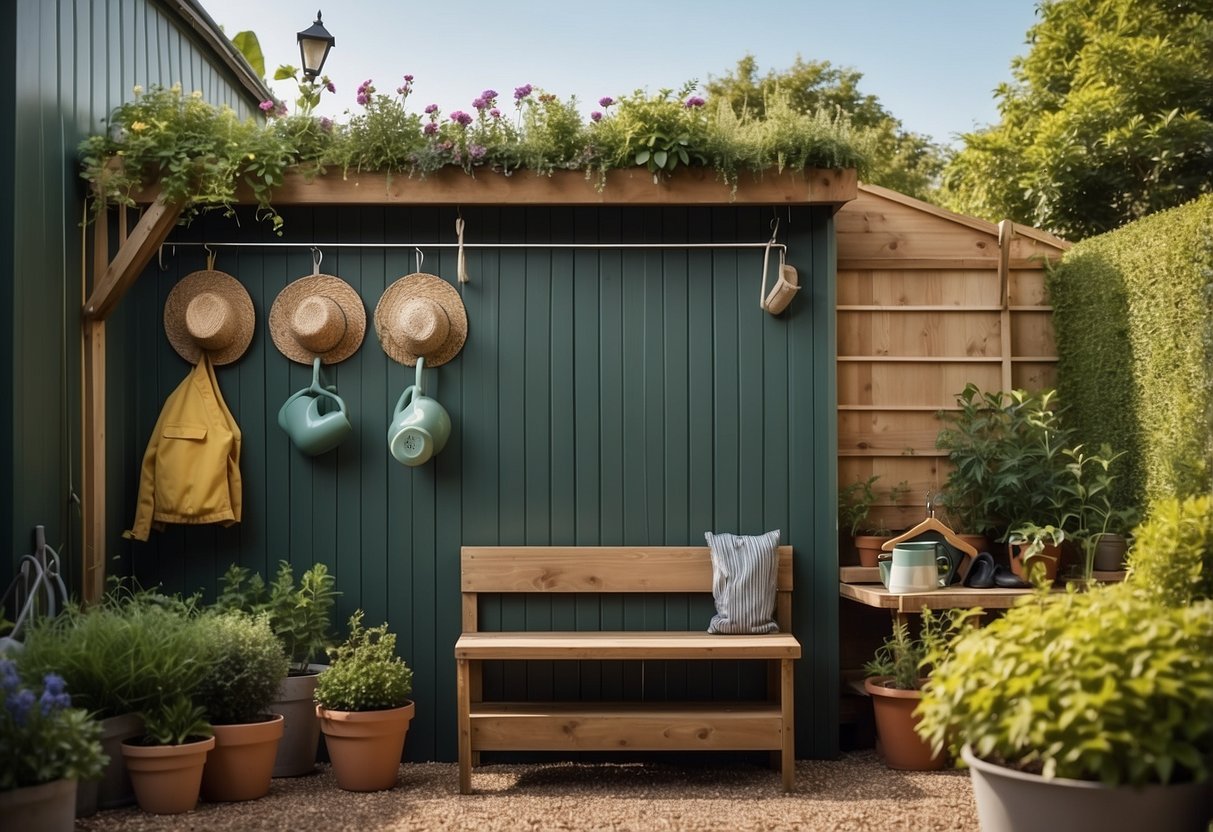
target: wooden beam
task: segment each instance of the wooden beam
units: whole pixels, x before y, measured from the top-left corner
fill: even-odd
[[[999,257],[965,258],[909,258],[884,257],[880,258],[840,258],[837,263],[837,271],[862,271],[935,270],[939,271],[952,270],[961,270],[965,271],[984,270],[996,271],[999,267]],[[1008,261],[1009,268],[1013,270],[1042,269],[1042,261],[1034,259],[1017,259]]]
[[[282,186],[270,196],[273,206],[309,204],[322,205],[680,205],[841,205],[857,197],[855,169],[768,172],[759,176],[742,172],[736,191],[718,178],[714,169],[684,168],[657,184],[643,167],[607,171],[605,186],[600,188],[597,176],[586,177],[584,171],[557,171],[548,176],[520,170],[508,177],[490,170],[478,170],[473,177],[457,168],[445,168],[418,179],[402,174],[352,172],[345,178],[339,172],[310,178],[297,173],[288,173]],[[153,202],[159,192],[154,186],[131,195],[139,203]],[[240,204],[256,203],[248,187],[239,188],[236,201]]]
[[[158,197],[145,212],[115,256],[104,268],[98,263],[93,290],[84,306],[83,315],[86,320],[104,320],[133,284],[178,221],[182,205],[170,205]]]
[[[1001,390],[1008,391],[1013,388],[1012,369],[1012,343],[1010,301],[1010,250],[1014,232],[1014,225],[1012,221],[1005,219],[998,224],[999,233],[998,240],[999,249],[998,266],[1001,311],[1000,317],[1001,369]]]
[[[82,509],[83,537],[81,571],[81,597],[86,604],[98,601],[104,592],[106,556],[105,545],[105,432],[106,334],[104,321],[85,319],[83,330],[82,454]],[[94,275],[102,275],[108,266],[108,214],[104,210],[97,215],[94,228]]]

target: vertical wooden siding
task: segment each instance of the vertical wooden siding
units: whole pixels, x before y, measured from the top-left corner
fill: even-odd
[[[858,198],[842,208],[836,218],[838,254],[838,313],[839,481],[841,486],[879,474],[878,492],[905,481],[911,493],[896,506],[884,498],[872,513],[894,530],[922,520],[926,495],[937,490],[947,478],[946,460],[934,444],[941,425],[937,412],[955,409],[955,396],[970,381],[987,391],[1004,389],[1004,357],[1009,358],[1011,386],[1035,390],[1054,385],[1056,354],[1043,270],[1045,259],[1059,256],[1066,243],[1018,225],[1009,245],[1009,311],[1003,312],[998,264],[999,244],[996,225],[955,215],[882,188],[861,186]],[[1009,338],[1003,339],[1003,320],[1010,321]],[[855,555],[844,549],[843,562]]]
[[[832,219],[827,208],[792,210],[788,256],[808,284],[781,319],[758,309],[761,251],[481,249],[468,253],[471,282],[462,289],[469,320],[467,347],[428,381],[456,426],[448,448],[430,464],[411,470],[393,461],[385,448],[389,410],[413,373],[385,357],[371,327],[361,351],[330,373],[353,413],[355,432],[336,452],[310,459],[293,449],[274,421],[281,401],[309,380],[310,369],[288,363],[269,340],[264,324],[270,304],[287,283],[312,271],[308,249],[221,249],[216,267],[235,275],[251,290],[259,327],[246,357],[217,374],[244,436],[245,521],[232,529],[172,527],[146,544],[113,543],[140,580],[209,594],[232,561],[267,572],[282,558],[302,569],[323,561],[337,574],[341,617],[362,606],[371,622],[387,620],[400,635],[400,651],[414,668],[418,714],[407,747],[411,759],[456,758],[453,645],[459,631],[459,546],[466,544],[700,544],[707,529],[755,533],[778,527],[796,548],[795,627],[806,649],[797,676],[798,747],[801,755],[828,756],[837,750],[837,604],[833,511],[834,457]],[[203,265],[199,249],[171,250],[166,273],[151,267],[124,303],[125,325],[110,337],[121,339],[124,386],[109,393],[123,411],[109,439],[111,465],[123,471],[113,530],[130,526],[140,454],[165,396],[188,371],[164,339],[161,317],[165,296],[176,280]],[[527,209],[463,209],[470,239],[483,242],[706,242],[762,239],[770,216],[763,209],[617,209],[536,207]],[[692,667],[614,663],[515,664],[486,672],[486,687],[508,697],[735,697],[760,691],[763,677],[731,664]],[[710,598],[616,596],[492,600],[481,609],[484,626],[507,628],[699,628],[711,615]],[[362,208],[298,210],[287,214],[286,241],[450,241],[455,214],[451,209]],[[325,250],[322,270],[343,277],[360,291],[370,316],[387,283],[414,270],[414,252],[371,247]],[[195,239],[265,238],[264,226],[245,216],[240,226],[209,217],[183,232]],[[422,270],[454,279],[455,251],[428,249]]]
[[[51,545],[61,546],[68,566],[78,562],[80,533],[78,504],[70,497],[80,484],[80,380],[81,232],[84,186],[78,175],[77,144],[87,135],[104,129],[103,119],[132,93],[132,86],[181,83],[186,93],[198,88],[209,102],[231,106],[243,117],[257,112],[241,87],[162,3],[147,0],[9,0],[2,15],[14,65],[4,76],[11,83],[2,164],[13,178],[4,203],[17,209],[3,216],[12,243],[2,248],[11,259],[3,271],[4,329],[10,333],[2,381],[11,394],[0,421],[6,456],[0,488],[6,555],[0,559],[0,585],[7,585],[16,558],[30,551],[34,524],[45,524]],[[122,480],[111,477],[112,488]]]

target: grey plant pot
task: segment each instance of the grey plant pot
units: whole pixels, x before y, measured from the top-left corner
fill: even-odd
[[[1206,832],[1210,818],[1209,785],[1203,782],[1165,785],[1107,787],[1097,782],[1059,778],[1050,779],[992,764],[974,756],[967,746],[962,750],[962,757],[969,767],[982,832],[1025,832],[1029,830],[1059,829],[1068,832],[1108,832],[1112,830],[1167,830],[1171,832]]]
[[[86,817],[96,813],[97,809],[111,809],[132,805],[136,800],[121,748],[122,741],[142,735],[144,731],[144,719],[139,713],[129,713],[101,720],[102,731],[101,742],[104,753],[108,755],[109,761],[99,781],[80,781],[76,794],[76,817]]]
[[[1098,571],[1113,572],[1123,570],[1125,565],[1124,561],[1127,550],[1127,541],[1124,536],[1115,534],[1102,534],[1099,539],[1093,556],[1093,570]]]
[[[311,664],[307,667],[314,672],[308,675],[288,676],[280,686],[276,702],[270,706],[270,711],[284,715],[284,732],[280,742],[272,773],[273,777],[292,777],[310,773],[314,770],[320,734],[320,725],[316,714],[313,698],[320,672],[327,669],[327,665]]]

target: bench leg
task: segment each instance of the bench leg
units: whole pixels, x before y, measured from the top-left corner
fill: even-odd
[[[471,794],[471,774],[472,756],[470,727],[471,675],[468,659],[457,659],[457,694],[458,728],[459,780],[459,790],[461,794]]]
[[[470,703],[479,703],[483,701],[483,662],[478,660],[470,662]],[[471,751],[471,767],[478,767],[481,762],[480,758],[482,754],[478,751]]]
[[[795,789],[795,748],[794,717],[793,660],[781,660],[781,690],[780,699],[782,718],[782,730],[781,771],[784,790],[790,792]]]

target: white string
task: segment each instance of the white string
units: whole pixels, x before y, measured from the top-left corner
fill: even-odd
[[[457,275],[459,284],[464,284],[469,282],[466,266],[466,259],[464,245],[464,234],[465,222],[461,217],[456,219],[455,227],[458,240],[457,263]]]

